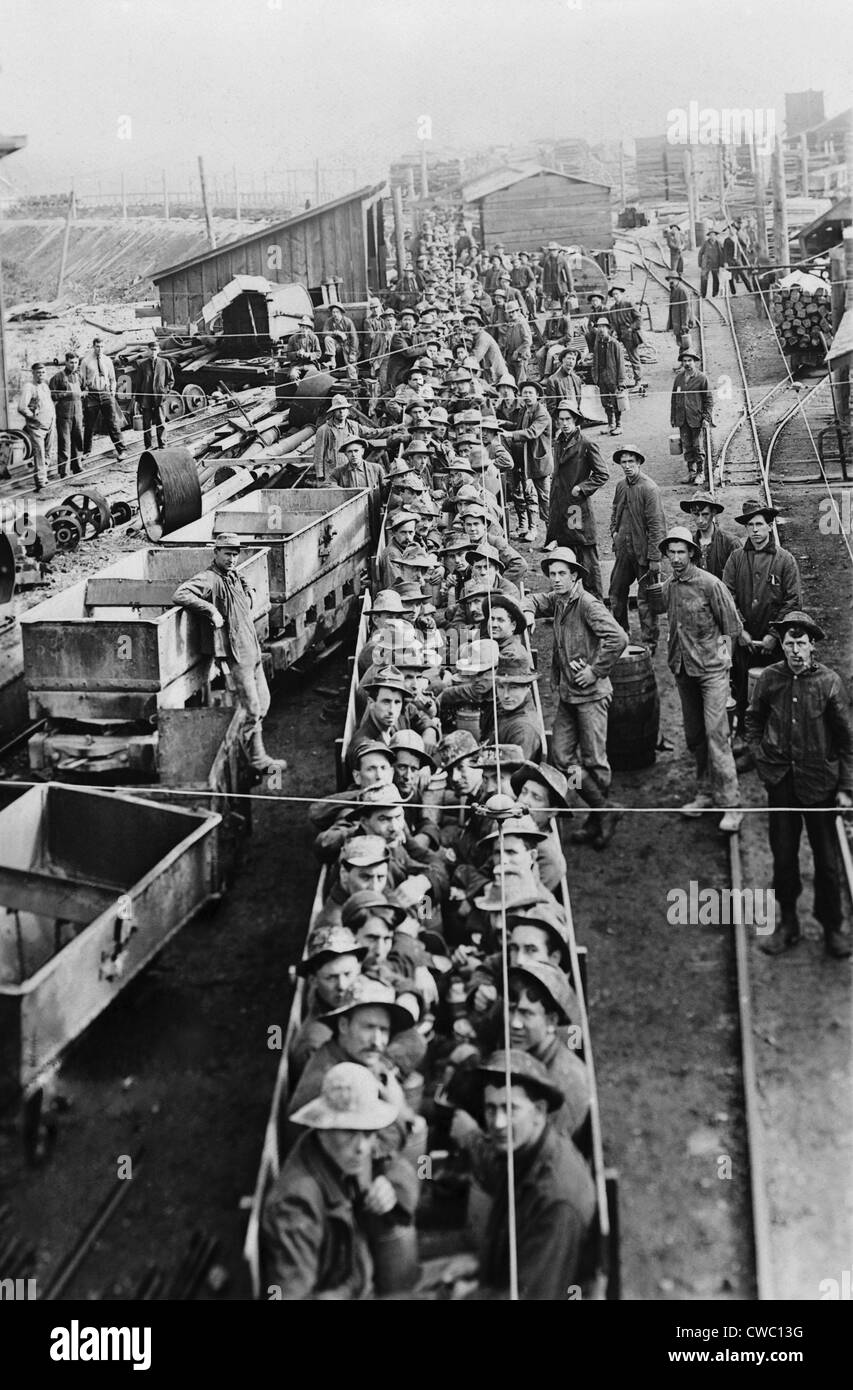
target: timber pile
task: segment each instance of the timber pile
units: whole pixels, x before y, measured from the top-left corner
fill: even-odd
[[[802,351],[825,346],[824,339],[831,340],[832,334],[831,303],[828,288],[818,287],[811,289],[801,285],[794,284],[789,286],[773,286],[771,308],[773,320],[786,351]]]

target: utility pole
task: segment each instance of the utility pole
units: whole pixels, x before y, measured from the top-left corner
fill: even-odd
[[[787,194],[785,176],[784,154],[780,138],[777,134],[772,159],[773,208],[774,228],[774,259],[778,265],[787,265],[790,259],[787,211]]]
[[[395,252],[398,276],[402,277],[406,264],[402,195],[402,188],[398,185],[393,188],[392,196],[393,201],[395,243]]]
[[[804,132],[799,135],[799,147],[801,176],[801,192],[804,197],[808,197],[809,193],[809,158],[808,139],[807,134]]]
[[[620,199],[621,207],[624,211],[627,203],[626,192],[626,177],[624,147],[620,138],[619,152]]]
[[[320,162],[318,157],[314,162],[314,180],[315,206],[319,205],[321,201],[321,191]]]
[[[688,248],[695,251],[697,245],[696,236],[696,224],[698,212],[697,203],[693,154],[691,146],[687,145],[684,151],[684,171],[687,193],[688,215]]]
[[[170,217],[170,206],[166,172],[164,168],[162,172],[162,188],[163,210],[164,219],[168,221]]]
[[[753,140],[750,145],[754,172],[754,191],[756,210],[757,248],[757,255],[766,257],[769,255],[765,199],[766,194],[764,164],[763,157],[760,156]]]
[[[121,213],[123,221],[127,219],[127,210],[126,187],[125,173],[122,169],[121,176],[121,190],[120,194],[121,198]]]
[[[211,249],[216,249],[216,239],[212,221],[210,206],[208,197],[204,171],[203,159],[201,155],[198,156],[198,164],[201,192],[201,197],[203,206],[208,239]]]
[[[414,203],[416,196],[414,173],[414,168],[410,165],[406,169],[407,175],[407,190],[410,203]]]
[[[724,219],[727,220],[726,207],[726,147],[721,139],[717,147],[718,163],[718,171],[720,202],[721,212]]]
[[[75,203],[73,184],[69,196],[63,239],[56,295],[57,300],[61,298],[66,269],[71,223],[74,215]]]

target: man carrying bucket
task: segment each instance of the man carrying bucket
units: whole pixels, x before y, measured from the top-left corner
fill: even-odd
[[[673,576],[664,583],[661,596],[652,600],[654,606],[668,613],[669,629],[668,663],[674,675],[681,703],[686,742],[696,761],[697,796],[682,808],[682,814],[691,818],[718,806],[727,808],[718,828],[729,834],[737,830],[742,819],[738,782],[730,741],[727,713],[732,640],[739,637],[743,626],[726,585],[696,564],[700,547],[686,527],[673,526],[660,544],[661,553],[670,561]]]

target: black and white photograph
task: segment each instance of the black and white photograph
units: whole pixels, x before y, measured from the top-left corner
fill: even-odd
[[[594,1327],[631,1365],[795,1363],[815,1374],[836,1303],[853,1301],[853,402],[853,15],[841,0],[806,8],[795,0],[315,0],[36,0],[5,12],[0,77],[0,1300],[40,1319],[32,1365],[61,1376],[71,1362],[166,1373],[192,1365],[169,1341],[184,1301],[223,1339],[251,1302],[561,1302],[560,1337]],[[645,1315],[654,1334],[644,1364],[621,1333]],[[274,1350],[286,1325],[275,1309],[251,1323]]]

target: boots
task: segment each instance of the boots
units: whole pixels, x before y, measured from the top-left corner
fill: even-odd
[[[601,851],[607,848],[611,841],[617,825],[624,813],[624,808],[613,806],[599,814],[599,834],[593,844],[596,851]]]
[[[252,770],[262,776],[267,775],[274,769],[285,770],[287,766],[286,760],[271,759],[264,748],[262,732],[259,728],[251,736],[248,742],[247,752]]]
[[[837,959],[845,959],[850,957],[853,952],[849,935],[845,933],[840,925],[835,928],[824,928],[825,947],[827,954]]]
[[[777,956],[796,946],[800,940],[800,925],[795,907],[783,907],[781,909],[781,922],[767,939],[761,943],[760,948],[766,955]]]
[[[601,812],[591,812],[587,817],[582,827],[571,832],[571,839],[574,844],[596,844],[600,836]]]

